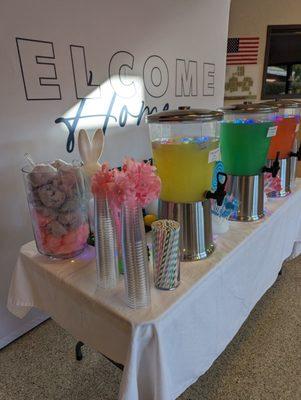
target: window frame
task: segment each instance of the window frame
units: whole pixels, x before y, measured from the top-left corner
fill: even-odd
[[[268,25],[267,27],[266,44],[265,48],[264,65],[262,80],[261,94],[261,98],[262,100],[279,98],[280,99],[291,98],[301,99],[301,94],[298,94],[270,95],[264,93],[265,86],[267,75],[268,62],[270,53],[271,34],[276,31],[284,31],[288,32],[291,30],[300,30],[301,33],[301,25],[299,24],[297,25]]]

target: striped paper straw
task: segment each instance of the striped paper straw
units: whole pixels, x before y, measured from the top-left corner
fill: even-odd
[[[152,229],[153,253],[154,283],[156,288],[164,290],[173,290],[180,284],[180,253],[179,249],[180,229],[180,224],[176,221],[164,219],[156,221],[151,225]]]

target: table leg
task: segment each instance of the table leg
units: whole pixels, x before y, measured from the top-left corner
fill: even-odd
[[[103,355],[105,358],[118,368],[123,371],[124,367],[123,365],[118,363]]]
[[[83,342],[79,341],[78,341],[75,348],[76,360],[81,361],[83,357],[81,348],[84,344]],[[123,370],[124,366],[123,365],[118,363],[103,355],[104,357],[118,368],[122,370]]]
[[[78,341],[75,348],[76,360],[81,361],[83,357],[81,348],[84,344],[83,342],[79,341]]]

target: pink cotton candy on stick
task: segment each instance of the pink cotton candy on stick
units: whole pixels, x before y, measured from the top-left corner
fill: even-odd
[[[120,247],[121,237],[121,233],[120,212],[122,204],[126,204],[130,207],[137,205],[144,207],[154,200],[158,198],[161,187],[161,183],[160,178],[155,174],[156,168],[150,165],[150,163],[138,162],[129,158],[125,160],[121,171],[116,169],[110,170],[108,164],[103,164],[98,172],[96,172],[92,178],[92,183],[91,188],[94,195],[103,195],[108,199],[116,227],[117,232],[118,244]]]
[[[92,178],[92,191],[94,195],[101,194],[107,197],[113,207],[120,208],[125,201],[128,205],[133,205],[137,203],[141,206],[144,207],[159,196],[161,185],[160,179],[155,173],[155,167],[152,167],[149,163],[139,162],[132,159],[126,159],[123,164],[122,171],[115,170],[110,170],[108,164],[103,164],[100,169]]]
[[[131,190],[125,192],[126,201],[130,204],[138,203],[141,207],[145,207],[152,201],[158,198],[160,192],[161,186],[161,181],[159,177],[155,174],[156,168],[150,165],[150,163],[138,162],[129,158],[125,160],[122,171],[125,175],[123,183],[123,187],[126,187],[126,180]]]
[[[116,204],[116,208],[120,208],[122,204],[126,202],[129,204],[134,205],[136,201],[136,183],[124,169],[121,171],[116,171],[115,178],[115,184],[112,188],[111,198],[113,203]]]
[[[110,193],[111,187],[114,183],[114,180],[115,170],[110,170],[109,167],[108,163],[103,163],[101,166],[100,170],[99,170],[92,176],[91,187],[92,192],[95,196],[96,195],[100,194],[107,195],[109,191]]]
[[[124,199],[123,196],[124,191],[129,189],[127,183],[123,189],[122,182],[118,182],[122,179],[122,174],[116,169],[110,170],[107,162],[101,165],[100,170],[95,173],[92,178],[91,183],[91,190],[94,195],[100,195],[107,198],[110,204],[114,220],[116,225],[119,237],[119,224],[118,214],[122,203]],[[84,229],[83,234],[88,236],[89,230],[88,225],[85,225],[83,229]]]

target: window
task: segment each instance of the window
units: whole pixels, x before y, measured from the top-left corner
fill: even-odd
[[[265,55],[265,61],[263,74],[262,93],[262,99],[276,98],[301,98],[301,25],[284,25],[280,26],[268,26],[267,31],[267,37]]]

